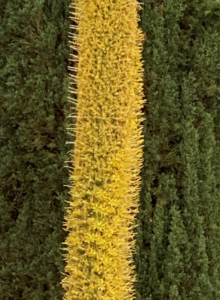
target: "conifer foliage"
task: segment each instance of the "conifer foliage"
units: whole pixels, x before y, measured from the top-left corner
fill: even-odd
[[[70,159],[73,163],[74,169],[70,174],[70,178],[73,185],[70,190],[71,200],[67,209],[65,228],[69,233],[65,243],[67,246],[65,255],[67,263],[65,270],[67,275],[61,283],[66,291],[64,299],[99,299],[120,300],[133,299],[133,284],[135,277],[132,256],[135,249],[134,244],[134,237],[135,215],[138,209],[139,183],[139,175],[142,162],[142,145],[141,109],[143,105],[141,48],[143,36],[138,26],[138,3],[133,0],[76,0],[71,4],[70,9],[75,25],[71,25],[70,29],[77,30],[77,35],[70,34],[72,38],[71,45],[72,49],[77,49],[78,54],[71,57],[71,83],[69,87],[70,102],[74,104],[77,96],[76,113],[69,116],[74,122],[71,131],[76,137]],[[77,89],[72,88],[73,83],[77,83]]]
[[[219,184],[220,180],[219,165],[219,80],[220,76],[219,65],[220,24],[219,20],[220,6],[217,1],[178,1],[174,0],[158,1],[145,1],[141,17],[141,26],[147,37],[143,53],[145,77],[145,97],[146,97],[144,133],[145,138],[144,157],[144,167],[142,171],[142,187],[138,217],[137,254],[135,258],[137,277],[136,291],[137,299],[150,300],[220,299],[220,251]]]
[[[64,269],[64,260],[60,249],[66,233],[63,229],[64,201],[68,196],[68,191],[63,185],[68,183],[68,172],[64,165],[69,147],[64,144],[67,137],[65,111],[68,111],[67,93],[68,71],[67,67],[69,50],[68,39],[69,16],[68,11],[68,1],[64,0],[33,1],[17,0],[13,1],[1,0],[0,5],[0,300],[7,300],[62,300],[63,290],[60,283],[62,279],[60,272]]]

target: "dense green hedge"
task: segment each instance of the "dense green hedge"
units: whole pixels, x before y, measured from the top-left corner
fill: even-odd
[[[61,273],[64,269],[64,260],[60,249],[67,233],[63,230],[64,206],[64,200],[68,200],[68,189],[62,185],[68,184],[68,169],[63,167],[64,161],[69,159],[67,153],[72,147],[64,145],[68,138],[66,133],[65,116],[68,111],[67,92],[68,74],[67,70],[69,51],[68,39],[69,17],[69,1],[65,0],[41,1],[26,1],[22,0],[10,1],[0,1],[0,130],[1,134],[0,149],[0,300],[25,300],[62,299],[63,291],[60,284],[62,277]]]
[[[140,226],[137,230],[137,253],[135,257],[138,280],[136,285],[137,293],[137,299],[152,300],[220,299],[220,197],[219,130],[220,114],[219,95],[220,62],[219,53],[220,37],[219,4],[215,1],[178,1],[174,0],[160,1],[151,1],[145,0],[141,18],[141,26],[147,37],[143,53],[143,57],[145,61],[145,94],[148,102],[145,108],[146,118],[144,129],[145,138],[144,161],[144,167],[142,171],[142,187],[138,222]]]

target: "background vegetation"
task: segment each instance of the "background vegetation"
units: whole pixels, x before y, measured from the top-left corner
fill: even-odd
[[[137,232],[137,254],[134,258],[137,274],[136,292],[138,300],[220,299],[220,227],[220,200],[220,97],[219,93],[220,69],[219,48],[220,40],[219,1],[215,0],[165,0],[142,0],[143,6],[140,25],[146,36],[143,54],[145,62],[145,96],[148,101],[143,110],[145,114],[144,131],[145,144],[144,153],[144,167],[141,172],[142,185]],[[65,201],[69,198],[68,191],[63,185],[69,185],[68,172],[63,166],[73,145],[64,145],[68,139],[66,131],[66,116],[69,111],[67,99],[69,46],[68,41],[70,0],[0,0],[0,184],[0,300],[28,299],[61,300],[64,294],[60,283],[65,264],[60,248],[66,236],[63,226]]]
[[[219,74],[219,45],[220,41],[219,30],[219,3],[215,1],[149,1],[145,0],[140,24],[147,37],[144,47],[143,56],[145,63],[145,95],[148,102],[145,108],[145,117],[144,134],[145,138],[144,159],[144,167],[142,171],[142,187],[139,213],[138,217],[137,254],[135,258],[138,280],[136,285],[137,299],[150,300],[173,299],[220,299],[219,274],[220,245],[219,226],[219,209],[220,205],[219,196],[220,179],[219,166]]]
[[[60,284],[61,278],[60,271],[64,271],[64,260],[60,249],[66,235],[63,229],[64,207],[64,200],[68,199],[68,189],[62,185],[68,184],[68,172],[64,165],[64,161],[68,159],[67,152],[72,147],[64,145],[67,139],[65,121],[65,114],[69,111],[66,96],[67,92],[68,76],[67,68],[69,53],[68,38],[69,16],[69,1],[64,0],[42,1],[20,1],[0,1],[0,128],[1,132],[0,149],[0,295],[1,300],[31,299],[36,300],[62,299],[63,292]]]

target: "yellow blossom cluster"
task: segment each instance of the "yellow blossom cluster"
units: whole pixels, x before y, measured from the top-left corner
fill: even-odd
[[[70,174],[72,186],[70,190],[71,199],[64,225],[69,233],[65,243],[67,247],[65,277],[62,282],[65,293],[64,299],[69,300],[77,299],[82,300],[129,300],[134,299],[134,288],[135,274],[132,259],[135,248],[135,242],[133,230],[135,226],[135,215],[138,210],[138,202],[140,187],[140,172],[143,161],[143,140],[141,123],[143,119],[141,109],[144,103],[142,90],[143,82],[143,63],[141,59],[142,44],[144,37],[138,26],[138,12],[139,6],[137,0],[75,0],[69,7],[74,10],[74,14],[71,18],[76,23],[77,35],[72,37],[70,46],[78,51],[78,56],[72,56],[71,60],[77,63],[77,76],[71,75],[77,81],[77,90],[69,89],[69,93],[77,93],[76,115],[69,115],[76,118],[75,139],[74,148],[71,155],[71,160],[74,165],[74,170]]]

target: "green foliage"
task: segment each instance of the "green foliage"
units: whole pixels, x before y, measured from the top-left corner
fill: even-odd
[[[143,9],[141,19],[141,26],[147,37],[143,54],[145,62],[145,94],[148,102],[145,107],[144,133],[145,137],[144,162],[140,207],[137,231],[137,253],[135,257],[137,276],[136,292],[138,300],[168,300],[220,299],[220,272],[219,268],[220,254],[220,211],[219,207],[220,185],[220,93],[219,28],[220,4],[219,0],[165,0],[143,0]],[[69,1],[46,0],[0,0],[0,181],[0,300],[33,299],[33,300],[46,299],[61,300],[64,294],[60,283],[62,278],[60,272],[64,272],[64,260],[60,248],[67,235],[63,229],[64,211],[64,203],[69,197],[63,184],[69,184],[68,171],[62,166],[67,159],[67,151],[73,147],[65,147],[66,135],[65,115],[69,110],[66,96],[68,84],[67,66],[68,62]]]
[[[144,167],[142,173],[142,186],[137,233],[137,254],[135,258],[138,281],[136,285],[137,299],[169,300],[220,299],[220,262],[220,252],[219,183],[220,179],[219,164],[220,121],[219,90],[219,45],[220,41],[219,32],[219,1],[149,1],[145,0],[141,18],[141,27],[147,37],[143,54],[145,62],[145,95],[148,102],[145,107],[145,116],[144,133],[145,137],[144,160]],[[207,14],[208,9],[212,12]]]
[[[64,216],[64,199],[68,198],[68,191],[63,185],[68,183],[68,172],[63,166],[67,156],[66,136],[65,115],[68,109],[66,97],[68,82],[68,74],[67,69],[69,49],[68,42],[68,33],[69,21],[68,16],[69,2],[64,0],[58,1],[20,1],[1,1],[0,10],[0,123],[0,228],[0,299],[5,300],[27,299],[39,300],[62,299],[63,292],[60,283],[62,277],[60,272],[64,270],[64,263],[62,254],[60,249],[66,235],[62,225]]]

